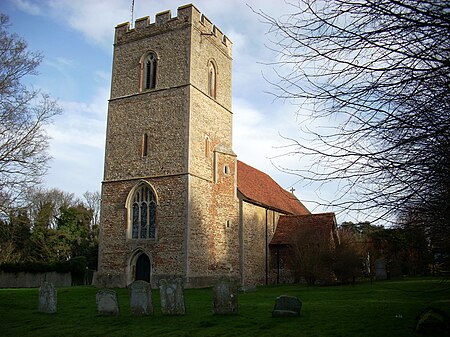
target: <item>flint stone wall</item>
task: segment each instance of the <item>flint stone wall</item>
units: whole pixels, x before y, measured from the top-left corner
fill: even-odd
[[[0,272],[0,288],[39,288],[43,283],[45,281],[52,283],[56,287],[70,287],[72,284],[72,278],[70,273],[59,273],[55,272],[39,273],[28,273],[24,272],[12,273]]]

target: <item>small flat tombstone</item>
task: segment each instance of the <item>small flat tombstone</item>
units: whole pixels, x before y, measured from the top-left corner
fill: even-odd
[[[238,288],[236,283],[230,280],[224,279],[220,279],[213,288],[213,300],[214,314],[225,315],[234,315],[238,313]]]
[[[301,311],[302,303],[296,296],[290,296],[282,295],[277,297],[275,303],[274,309],[272,312],[272,317],[280,317],[299,316]]]
[[[255,285],[250,285],[246,286],[243,286],[240,288],[239,289],[240,292],[246,293],[253,292],[257,291],[257,289]]]
[[[45,280],[39,289],[39,309],[38,307],[39,312],[46,313],[56,313],[57,311],[57,292],[52,283],[46,281]]]
[[[96,297],[97,310],[99,314],[104,315],[119,315],[119,309],[117,293],[115,291],[107,289],[102,289],[97,292]]]
[[[151,286],[148,282],[141,280],[137,280],[132,283],[129,287],[130,305],[131,312],[133,316],[139,316],[152,315],[153,313],[152,297],[151,292]]]
[[[185,315],[186,313],[184,298],[184,292],[183,281],[180,277],[175,279],[169,280],[161,279],[159,289],[160,287],[160,293],[161,311],[163,315]]]

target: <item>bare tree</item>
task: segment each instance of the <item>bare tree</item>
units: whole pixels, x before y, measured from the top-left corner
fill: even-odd
[[[36,69],[42,59],[41,54],[28,51],[26,42],[16,35],[8,32],[8,17],[0,13],[0,206],[3,211],[8,201],[14,200],[30,186],[37,184],[46,171],[49,158],[48,151],[48,137],[43,127],[57,114],[61,112],[55,101],[54,101],[38,90],[26,87],[23,83],[24,78],[29,75],[37,75]]]
[[[28,189],[25,198],[25,203],[29,212],[29,216],[33,224],[35,225],[40,222],[40,225],[49,229],[55,229],[57,226],[57,218],[61,216],[61,208],[67,208],[74,207],[82,203],[73,193],[66,192],[56,188],[48,189],[39,187]]]
[[[294,236],[290,238],[290,258],[292,262],[294,270],[294,277],[297,282],[305,280],[308,285],[313,285],[316,283],[331,283],[334,277],[332,269],[333,257],[335,249],[335,243],[327,228],[320,226],[303,225],[297,228]]]
[[[91,228],[95,228],[99,225],[101,197],[99,191],[93,192],[86,191],[83,195],[85,202],[86,207],[92,211],[92,215]]]
[[[422,0],[302,0],[289,3],[293,13],[277,19],[262,12],[258,13],[270,26],[271,46],[279,55],[274,67],[279,80],[272,81],[276,96],[298,104],[300,114],[308,117],[323,128],[313,128],[302,124],[303,135],[301,139],[292,139],[286,151],[300,156],[304,161],[312,163],[309,167],[287,169],[307,181],[320,183],[325,191],[329,182],[340,182],[334,200],[328,200],[327,204],[343,210],[356,210],[380,218],[391,219],[404,209],[418,206],[427,209],[436,198],[441,202],[437,210],[449,209],[450,181],[450,7],[448,1]]]

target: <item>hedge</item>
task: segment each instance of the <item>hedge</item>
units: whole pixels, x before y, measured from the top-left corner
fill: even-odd
[[[31,262],[7,263],[0,264],[0,271],[12,273],[26,272],[29,273],[44,273],[49,272],[66,273],[71,272],[73,276],[85,275],[84,274],[87,264],[85,256],[80,256],[67,261],[50,263],[36,262]]]

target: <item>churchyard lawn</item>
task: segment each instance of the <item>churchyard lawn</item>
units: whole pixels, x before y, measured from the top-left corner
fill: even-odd
[[[420,311],[428,306],[438,307],[450,314],[450,280],[439,278],[411,278],[395,281],[387,281],[359,283],[354,286],[308,287],[304,285],[293,285],[260,287],[251,292],[238,294],[238,315],[212,315],[212,289],[185,289],[186,316],[162,316],[160,307],[159,290],[153,290],[154,316],[132,317],[129,305],[128,289],[117,289],[119,300],[120,312],[119,316],[99,316],[96,310],[96,294],[98,289],[90,287],[57,288],[57,314],[47,314],[38,312],[38,289],[0,289],[0,336],[78,336],[240,336],[309,336],[421,336],[414,332],[415,318]],[[271,313],[275,302],[275,298],[280,295],[297,296],[302,302],[301,316],[297,317],[278,317],[272,318]]]

